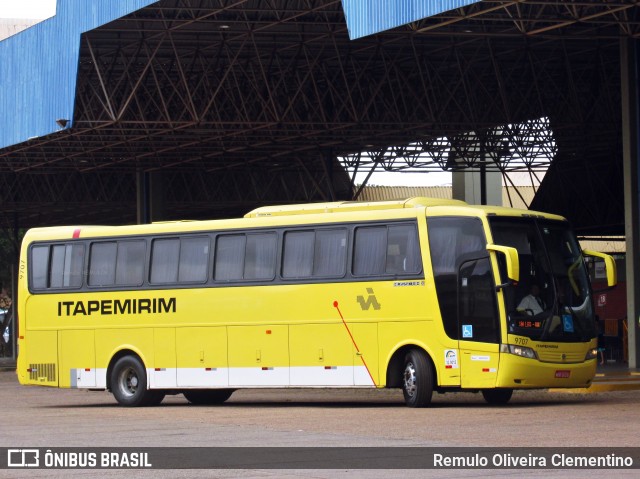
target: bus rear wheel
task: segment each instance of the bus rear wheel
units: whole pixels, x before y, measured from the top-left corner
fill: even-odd
[[[425,407],[429,405],[431,401],[433,390],[433,371],[429,360],[426,354],[422,351],[413,349],[405,356],[402,382],[402,386],[405,402],[408,407]]]
[[[233,389],[202,389],[198,390],[187,390],[183,391],[183,394],[190,403],[197,405],[207,405],[220,404],[226,401],[231,396],[234,391]]]
[[[111,390],[115,398],[120,405],[130,407],[159,405],[165,395],[161,391],[147,390],[147,378],[146,371],[140,360],[132,356],[125,356],[117,360],[111,372],[110,382]]]
[[[482,390],[482,394],[486,402],[490,404],[501,405],[508,403],[511,398],[513,393],[513,389],[486,389]]]

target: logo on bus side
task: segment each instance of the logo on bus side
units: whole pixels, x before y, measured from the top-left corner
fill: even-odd
[[[69,316],[90,316],[94,314],[101,315],[112,315],[151,314],[172,313],[176,312],[176,297],[164,298],[155,298],[127,299],[76,301],[62,301],[57,304],[58,317]]]
[[[363,295],[357,296],[357,302],[359,303],[362,310],[369,310],[370,307],[373,307],[374,310],[378,310],[382,307],[377,300],[377,299],[372,288],[366,288],[368,295],[366,301]]]

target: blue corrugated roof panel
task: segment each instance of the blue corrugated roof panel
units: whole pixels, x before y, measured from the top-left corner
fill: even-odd
[[[479,0],[350,0],[342,0],[343,8],[346,18],[349,35],[352,40],[403,25],[447,11],[478,2]]]
[[[62,129],[56,123],[57,119],[68,119],[67,129],[72,125],[81,34],[156,2],[157,0],[58,0],[57,15],[0,42],[0,148],[23,142],[31,138],[50,134]]]

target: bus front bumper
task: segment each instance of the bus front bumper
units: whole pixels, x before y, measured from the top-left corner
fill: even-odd
[[[510,354],[501,354],[496,387],[501,388],[586,388],[590,386],[596,373],[596,359],[592,359],[579,363],[548,363],[533,359],[524,358]]]

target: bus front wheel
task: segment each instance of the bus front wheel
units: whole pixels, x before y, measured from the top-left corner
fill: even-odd
[[[164,397],[162,392],[147,389],[147,378],[146,371],[140,360],[132,356],[125,356],[117,360],[113,368],[111,374],[110,382],[111,390],[115,398],[120,405],[130,407],[159,405]]]
[[[429,360],[426,354],[422,351],[414,349],[405,354],[404,367],[402,382],[403,393],[406,405],[410,407],[424,407],[429,405],[431,401],[433,390],[433,371]]]

